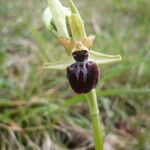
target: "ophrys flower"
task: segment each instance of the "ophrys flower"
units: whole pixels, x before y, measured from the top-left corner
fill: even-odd
[[[83,21],[77,9],[71,0],[70,1],[70,8],[63,7],[59,0],[48,0],[49,8],[46,9],[43,15],[43,19],[45,24],[47,28],[53,32],[56,36],[61,45],[65,47],[67,53],[66,57],[57,62],[50,63],[46,63],[43,68],[50,69],[64,69],[67,73],[67,77],[72,88],[76,93],[86,93],[85,95],[89,104],[89,108],[92,120],[93,132],[95,144],[95,150],[103,150],[103,136],[102,129],[100,124],[99,115],[99,111],[97,101],[96,90],[94,89],[97,83],[99,78],[99,74],[100,74],[98,65],[100,66],[104,64],[111,63],[118,61],[122,59],[120,55],[108,55],[96,52],[92,50],[93,43],[96,36],[91,36],[87,37],[85,30]]]

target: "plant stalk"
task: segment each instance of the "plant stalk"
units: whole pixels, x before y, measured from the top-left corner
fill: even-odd
[[[92,91],[87,94],[86,95],[88,101],[90,114],[91,116],[92,125],[93,129],[93,133],[95,145],[95,150],[103,150],[103,134],[101,124],[100,122],[101,120],[100,116],[99,111],[97,100],[96,90],[94,88]]]
[[[87,94],[86,95],[89,105],[89,107],[91,118],[93,128],[93,132],[95,144],[95,149],[98,150],[103,150],[103,141],[102,128],[101,128],[99,112],[97,100],[96,90],[94,88],[92,91]],[[86,34],[83,21],[82,20],[78,11],[72,1],[73,0],[70,0],[71,16],[67,18],[69,18],[69,25],[71,29],[72,35],[72,37],[74,41],[86,38]],[[52,12],[52,14],[55,19],[55,21],[54,19],[58,32],[59,30],[59,36],[65,37],[69,39],[68,35],[69,35],[67,27],[64,23],[66,22],[66,20],[64,16],[63,11],[61,13],[60,8],[62,7],[60,2],[58,1],[60,0],[48,0],[49,6]],[[58,5],[60,5],[59,8],[58,10]]]

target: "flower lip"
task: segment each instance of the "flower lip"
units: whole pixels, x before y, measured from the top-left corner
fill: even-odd
[[[77,94],[83,93],[87,93],[93,89],[94,88],[95,88],[99,79],[99,73],[100,75],[99,68],[96,63],[95,63],[91,61],[86,60],[82,62],[76,62],[66,68],[67,72],[67,77],[70,84],[75,93],[79,93]]]
[[[89,55],[89,52],[86,50],[78,50],[80,51],[76,51],[72,53],[73,58],[78,62],[82,62],[88,59]]]

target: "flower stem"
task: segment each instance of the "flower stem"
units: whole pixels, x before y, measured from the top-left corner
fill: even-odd
[[[91,118],[93,128],[93,132],[95,145],[95,150],[103,150],[103,141],[102,128],[100,122],[101,118],[100,117],[98,105],[97,101],[96,90],[94,89],[86,95],[89,105],[89,107]]]
[[[95,145],[95,149],[98,150],[103,150],[103,141],[102,130],[100,122],[99,111],[97,101],[96,91],[94,88],[92,91],[87,94],[86,95],[89,105],[90,113],[92,122],[93,130]],[[58,32],[58,36],[66,37],[66,38],[70,39],[68,31],[66,24],[66,19],[64,14],[63,13],[62,4],[58,1],[60,0],[48,0],[48,3],[50,8],[52,12],[52,16],[53,16],[56,27]],[[69,18],[68,16],[69,21],[69,25],[71,29],[73,41],[80,40],[84,38],[86,38],[86,34],[83,21],[81,18],[79,13],[72,0],[70,0],[70,4],[71,14]]]

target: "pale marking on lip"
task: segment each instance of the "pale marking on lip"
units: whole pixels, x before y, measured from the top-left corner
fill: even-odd
[[[86,82],[87,76],[87,68],[86,67],[87,61],[86,60],[83,62],[77,62],[77,69],[75,73],[75,74],[78,81],[80,73],[81,71],[83,75],[83,77],[84,82]]]
[[[83,77],[84,83],[86,81],[87,77],[87,69],[86,65],[87,63],[86,62],[88,61],[84,62],[83,63],[83,68],[82,73],[83,71]]]

